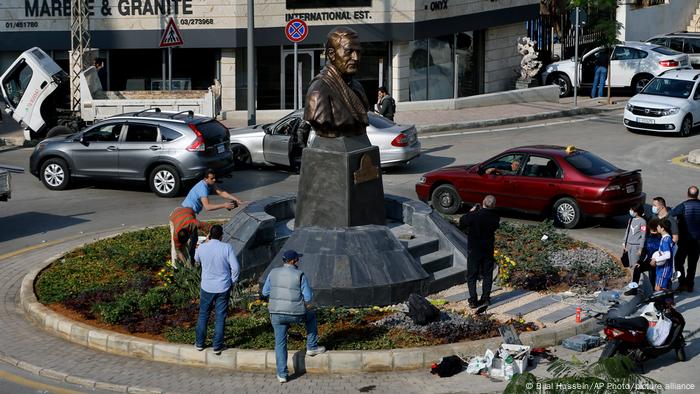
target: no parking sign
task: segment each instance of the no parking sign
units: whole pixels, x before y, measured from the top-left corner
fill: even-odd
[[[299,19],[291,19],[287,24],[285,28],[285,34],[288,39],[292,42],[297,43],[303,41],[307,37],[308,33],[308,26],[303,20]]]

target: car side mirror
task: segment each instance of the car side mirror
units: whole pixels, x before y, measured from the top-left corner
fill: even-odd
[[[85,140],[83,135],[80,135],[77,139],[77,141],[86,146],[90,145],[89,144],[89,142]]]
[[[477,172],[479,175],[483,175],[485,174],[485,170],[484,167],[480,166],[477,168]]]

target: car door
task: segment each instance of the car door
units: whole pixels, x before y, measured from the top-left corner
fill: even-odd
[[[148,166],[156,160],[162,153],[162,144],[159,138],[158,127],[153,124],[134,122],[127,122],[125,134],[119,149],[119,176],[123,179],[145,179]]]
[[[475,201],[479,201],[486,195],[490,194],[496,197],[498,206],[508,208],[513,207],[519,191],[516,190],[515,181],[517,177],[517,172],[514,174],[504,173],[500,174],[496,173],[486,173],[492,168],[507,171],[511,168],[511,164],[514,160],[522,163],[525,154],[515,153],[510,153],[498,157],[483,164],[480,169],[478,182],[476,184],[466,185],[464,190],[460,190],[460,194],[467,195],[476,192]]]
[[[555,159],[547,156],[539,155],[529,155],[523,167],[522,171],[515,181],[516,189],[521,197],[514,200],[514,208],[525,211],[532,212],[543,212],[547,209],[553,197],[556,196],[561,187],[562,177],[562,171]]]
[[[691,112],[693,120],[694,125],[697,125],[700,121],[700,81],[696,81],[694,89],[694,93],[689,101],[691,108]]]
[[[91,128],[80,134],[78,139],[73,144],[71,148],[70,156],[73,163],[73,170],[75,174],[81,176],[113,178],[118,177],[118,152],[121,135],[124,126],[122,122],[108,122],[99,124]]]
[[[601,48],[588,53],[582,58],[580,67],[581,67],[580,85],[592,85],[594,79],[595,67],[598,56],[607,53]]]
[[[610,79],[612,87],[624,87],[631,86],[632,80],[639,71],[641,59],[646,57],[648,54],[644,51],[638,50],[634,48],[623,46],[618,46],[614,49],[610,64]]]
[[[299,116],[290,116],[283,119],[267,129],[263,142],[263,153],[264,157],[267,162],[286,166],[290,166],[290,158],[292,138],[295,133],[300,121]]]
[[[692,67],[696,69],[700,68],[700,38],[685,38],[685,53],[689,54],[689,59]]]

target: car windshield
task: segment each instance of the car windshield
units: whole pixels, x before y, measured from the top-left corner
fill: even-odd
[[[588,176],[596,176],[620,170],[617,167],[597,156],[589,152],[583,151],[575,151],[565,157],[565,160],[579,171]]]
[[[657,47],[652,49],[655,52],[665,55],[678,55],[682,53],[672,49],[665,47]]]
[[[656,78],[649,82],[641,93],[645,94],[681,98],[688,98],[690,95],[695,81],[680,80],[664,78]]]
[[[374,127],[378,129],[383,129],[392,127],[396,124],[395,123],[381,116],[371,114],[370,113],[368,117],[369,121],[369,124]]]

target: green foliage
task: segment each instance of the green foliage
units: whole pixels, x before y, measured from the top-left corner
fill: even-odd
[[[148,290],[138,301],[138,308],[143,316],[148,317],[152,317],[157,315],[162,307],[168,302],[168,297],[169,293],[166,287],[156,287]]]
[[[616,394],[641,393],[660,393],[663,387],[658,381],[634,372],[635,364],[628,356],[619,355],[614,357],[601,360],[590,364],[582,362],[575,358],[570,361],[559,359],[553,362],[547,370],[554,376],[550,378],[539,378],[528,372],[522,375],[515,375],[503,393],[508,394],[554,392],[565,394],[569,393]]]
[[[191,300],[198,299],[200,294],[201,278],[201,267],[196,267],[178,266],[173,273],[173,284],[178,292],[182,293],[184,298]]]
[[[596,38],[595,45],[609,48],[618,43],[617,37],[622,26],[616,19],[616,10],[618,6],[618,0],[571,0],[569,9],[573,9],[576,7],[580,7],[588,13],[589,19],[588,26],[592,26],[593,30],[602,33],[600,37]]]
[[[141,293],[135,290],[130,290],[117,297],[114,302],[96,304],[94,312],[99,315],[104,322],[110,324],[117,324],[123,322],[126,318],[130,317],[138,310]]]

